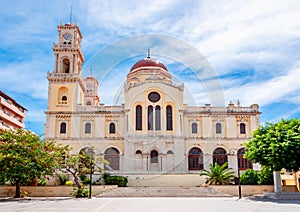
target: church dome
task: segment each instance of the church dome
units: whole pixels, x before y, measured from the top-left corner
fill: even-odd
[[[160,68],[167,72],[168,72],[168,71],[164,64],[163,64],[159,61],[150,57],[150,56],[147,57],[135,63],[131,69],[130,72],[132,72],[137,69],[144,68],[149,68],[147,67],[154,68]]]

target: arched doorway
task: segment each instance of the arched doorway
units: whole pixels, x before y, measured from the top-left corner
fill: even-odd
[[[195,147],[193,148],[189,151],[188,158],[188,170],[199,170],[203,169],[203,154],[201,150],[199,148]]]
[[[112,147],[107,149],[106,150],[104,154],[104,159],[108,161],[109,163],[109,165],[108,165],[111,169],[115,170],[119,170],[119,151],[115,148]]]
[[[238,169],[242,170],[251,169],[253,168],[252,163],[251,161],[244,158],[244,148],[242,148],[238,150],[237,155],[238,165]]]
[[[216,148],[213,153],[213,163],[217,163],[220,166],[227,162],[228,162],[228,160],[227,153],[225,149],[218,147],[220,148]]]

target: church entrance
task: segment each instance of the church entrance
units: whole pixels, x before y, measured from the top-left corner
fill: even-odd
[[[119,170],[119,151],[115,148],[109,148],[105,151],[104,155],[104,159],[108,161],[109,163],[108,167],[113,170]]]

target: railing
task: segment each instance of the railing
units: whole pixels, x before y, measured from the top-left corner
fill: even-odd
[[[52,73],[48,72],[47,76],[50,77],[79,77],[80,75],[76,73]]]
[[[68,101],[60,100],[59,99],[57,104],[60,105],[68,105],[70,103]]]
[[[76,48],[74,49],[79,49],[82,47],[80,45],[76,44],[53,44],[53,48],[74,48],[72,49]]]
[[[2,105],[7,108],[8,108],[8,110],[12,111],[18,115],[22,117],[26,116],[25,115],[24,111],[20,110],[17,106],[9,102],[3,98],[0,98],[0,105]]]
[[[12,123],[12,125],[16,126],[20,128],[23,128],[25,126],[24,123],[21,122],[15,118],[9,115],[8,115],[2,111],[0,111],[0,117],[7,122]]]
[[[188,106],[186,112],[219,112],[258,112],[258,109],[253,107],[231,107],[233,108],[227,107],[201,107],[191,106],[193,107]]]

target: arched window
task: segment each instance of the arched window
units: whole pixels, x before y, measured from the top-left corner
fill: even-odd
[[[114,123],[110,123],[109,128],[109,134],[115,134],[115,124]]]
[[[246,134],[246,127],[245,123],[241,123],[240,126],[240,134]]]
[[[135,154],[142,154],[142,151],[141,150],[137,150]]]
[[[108,148],[104,153],[104,159],[108,161],[109,163],[108,167],[110,167],[110,169],[115,170],[119,170],[119,153],[118,149],[114,148]]]
[[[91,132],[91,123],[85,123],[85,132],[86,134],[90,134]]]
[[[167,153],[168,154],[174,154],[172,150],[168,150]]]
[[[85,104],[89,106],[91,105],[91,101],[89,101]]]
[[[221,166],[222,165],[226,162],[228,161],[227,154],[226,150],[222,148],[216,148],[213,153],[213,163],[216,163]]]
[[[62,104],[65,105],[67,104],[68,96],[67,98],[68,94],[68,88],[64,86],[63,86],[59,88],[58,93],[58,104]]]
[[[202,151],[198,148],[195,147],[193,148],[189,151],[188,160],[188,169],[191,170],[199,170],[203,169],[203,155]]]
[[[142,130],[142,106],[138,105],[136,107],[136,130]]]
[[[253,168],[252,163],[250,160],[244,158],[244,148],[240,148],[242,149],[239,149],[237,153],[238,167],[240,170],[251,169]]]
[[[158,163],[158,152],[156,150],[152,150],[150,154],[151,160],[150,162],[153,163]]]
[[[66,134],[66,123],[64,122],[63,121],[60,125],[60,134]]]
[[[63,68],[62,72],[65,73],[70,73],[70,63],[68,58],[64,58],[63,61],[63,67],[61,68]]]
[[[161,130],[161,107],[157,105],[155,108],[155,130]]]
[[[192,123],[192,134],[194,134],[198,133],[198,128],[197,130],[198,126],[197,123]]]
[[[153,130],[153,106],[148,106],[148,130]]]
[[[167,106],[166,109],[166,130],[173,130],[173,126],[172,115],[172,106]]]
[[[221,134],[222,132],[222,128],[220,127],[222,127],[221,124],[222,123],[216,123],[216,134]]]

